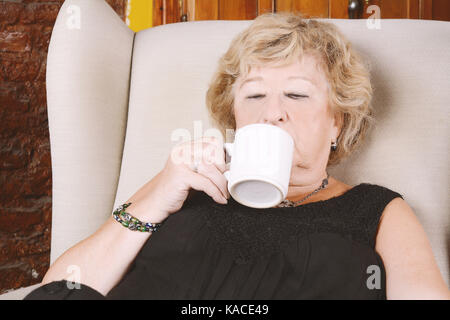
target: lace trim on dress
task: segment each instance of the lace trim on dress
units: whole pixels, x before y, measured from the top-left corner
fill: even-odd
[[[207,226],[211,229],[214,240],[221,248],[231,251],[236,263],[244,264],[257,257],[267,257],[289,245],[298,238],[307,234],[324,232],[337,233],[350,240],[355,240],[366,244],[370,243],[367,233],[367,227],[369,219],[367,212],[363,214],[358,213],[360,205],[365,201],[363,184],[356,186],[339,196],[322,201],[308,203],[297,207],[260,209],[250,208],[242,205],[230,198],[228,205],[213,204],[213,210],[203,210]]]

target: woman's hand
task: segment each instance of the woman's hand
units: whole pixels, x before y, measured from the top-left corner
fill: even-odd
[[[137,191],[127,202],[133,203],[129,208],[131,214],[146,221],[158,223],[162,221],[171,214],[180,210],[189,193],[190,188],[200,191],[203,191],[217,202],[223,204],[227,203],[229,196],[227,188],[227,181],[222,172],[227,170],[225,162],[225,153],[222,142],[218,139],[213,137],[203,137],[198,139],[182,143],[173,148],[164,168],[156,176]]]
[[[226,169],[225,162],[225,153],[222,142],[215,139],[206,137],[178,145],[174,148],[162,171],[138,190],[127,202],[133,202],[126,210],[138,219],[146,222],[159,223],[181,208],[191,188],[204,191],[219,203],[226,203],[224,196],[228,198],[227,183],[223,173]],[[152,233],[142,232],[133,232],[119,225],[111,216],[99,230],[68,250],[51,265],[43,280],[42,284],[63,279],[71,279],[67,271],[69,267],[74,265],[78,266],[83,277],[82,283],[105,295],[117,285],[129,268],[139,252]],[[194,160],[198,161],[198,172],[194,172]],[[195,147],[199,147],[197,154],[198,160],[194,156]]]

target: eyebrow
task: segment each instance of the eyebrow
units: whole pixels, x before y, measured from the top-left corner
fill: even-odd
[[[260,76],[255,77],[249,78],[242,82],[239,88],[242,88],[244,84],[248,83],[249,82],[257,81],[261,81],[264,79]],[[310,79],[306,77],[300,76],[291,76],[286,79],[290,80],[301,79],[309,82],[313,85],[315,86],[315,83]]]

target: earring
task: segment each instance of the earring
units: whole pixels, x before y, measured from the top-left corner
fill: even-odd
[[[336,142],[332,142],[331,145],[331,149],[332,151],[336,151],[337,147],[337,143]]]

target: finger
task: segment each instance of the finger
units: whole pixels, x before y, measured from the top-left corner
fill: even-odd
[[[227,170],[225,160],[225,151],[222,145],[221,145],[217,142],[208,142],[210,143],[206,143],[206,146],[203,155],[203,159],[202,159],[205,164],[212,164],[222,173],[226,171]]]
[[[207,155],[212,153],[214,155],[215,153],[210,151],[212,148],[209,142],[214,140],[210,138],[205,137],[195,140],[183,142],[178,144],[172,149],[171,154],[171,162],[175,165],[180,165],[188,167],[190,170],[195,172],[199,162],[203,161],[207,162],[209,161],[213,161],[210,155]]]
[[[201,162],[208,164],[214,164],[218,169],[222,173],[226,171],[227,169],[225,161],[225,151],[221,142],[217,139],[213,137],[205,137],[192,141],[190,148],[191,151],[190,156],[189,167],[193,170],[194,168],[198,168],[198,164]]]
[[[222,193],[219,189],[210,179],[203,175],[189,171],[189,173],[191,176],[189,179],[189,183],[191,188],[199,191],[203,191],[209,195],[213,200],[219,203],[224,204],[228,201],[223,197]]]
[[[212,137],[202,137],[191,142],[190,147],[190,162],[188,166],[190,170],[196,173],[204,175],[207,178],[211,180],[220,191],[222,196],[227,200],[230,196],[227,188],[228,182],[222,173],[229,169],[225,163],[225,151],[219,139]]]
[[[229,198],[229,193],[227,189],[228,183],[227,179],[225,177],[214,164],[206,164],[202,162],[201,162],[198,167],[197,173],[202,175],[210,179],[218,188],[221,192],[223,196],[227,199]]]

